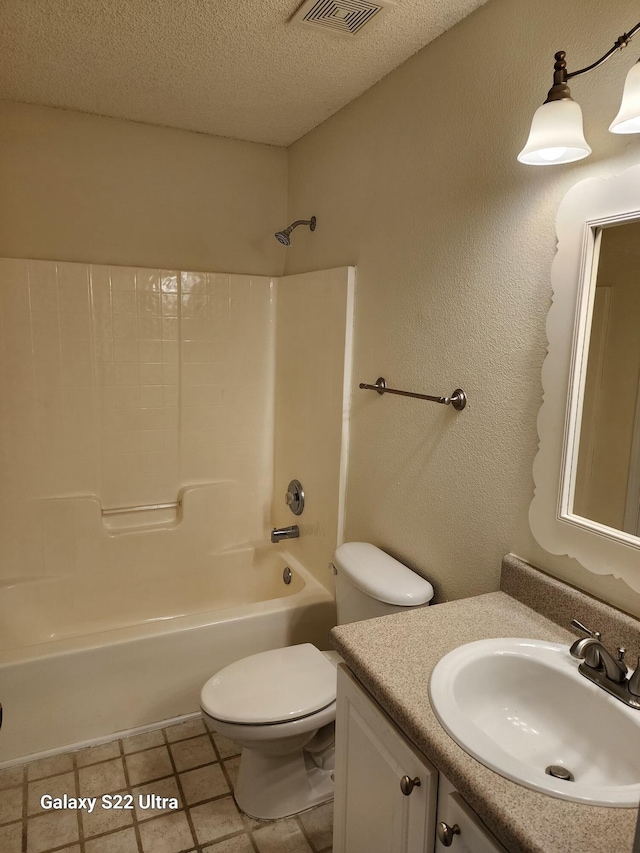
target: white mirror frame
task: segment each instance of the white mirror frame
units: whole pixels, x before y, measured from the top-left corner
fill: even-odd
[[[542,368],[543,401],[538,418],[539,450],[534,462],[535,495],[530,507],[529,517],[532,533],[541,546],[551,553],[572,556],[591,572],[622,578],[633,590],[640,591],[640,538],[573,514],[573,488],[580,428],[590,329],[595,289],[594,270],[597,266],[601,227],[640,219],[640,166],[635,166],[615,177],[589,179],[576,184],[566,195],[559,208],[556,223],[558,250],[552,266],[552,303],[547,320],[548,353]]]

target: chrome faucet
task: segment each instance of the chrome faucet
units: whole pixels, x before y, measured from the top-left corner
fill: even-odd
[[[280,528],[273,528],[271,534],[271,542],[275,544],[285,539],[299,538],[300,534],[298,525],[292,525],[292,526]]]
[[[636,709],[640,709],[640,658],[634,672],[628,677],[628,671],[624,659],[625,649],[621,647],[617,649],[617,658],[611,654],[601,641],[601,634],[596,631],[592,631],[576,620],[572,620],[572,625],[584,632],[589,636],[575,641],[570,648],[570,654],[575,658],[582,661],[579,667],[579,672],[591,681],[624,703]]]

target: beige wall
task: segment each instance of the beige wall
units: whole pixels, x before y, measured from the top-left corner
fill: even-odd
[[[319,221],[313,240],[294,243],[287,256],[287,274],[354,263],[358,270],[353,387],[383,374],[391,385],[443,395],[462,386],[471,401],[463,413],[421,402],[354,391],[345,539],[366,539],[384,547],[432,577],[439,601],[497,589],[501,556],[510,550],[573,584],[640,616],[640,597],[620,581],[591,574],[570,559],[550,556],[535,543],[529,530],[528,509],[533,493],[532,465],[537,447],[536,419],[541,400],[540,368],[546,351],[545,319],[551,299],[550,268],[555,251],[554,217],[561,198],[574,183],[586,177],[617,173],[640,159],[638,138],[615,137],[606,130],[618,107],[625,74],[638,55],[634,46],[594,74],[572,82],[572,91],[581,104],[594,155],[584,163],[566,167],[528,168],[516,162],[535,108],[542,102],[550,85],[553,53],[566,48],[571,69],[596,59],[638,17],[636,1],[570,0],[560,5],[552,1],[492,0],[292,147],[289,158],[289,217],[313,210]]]
[[[112,264],[275,275],[282,271],[286,251],[273,239],[273,233],[286,225],[286,153],[285,149],[68,111],[0,101],[0,256]]]

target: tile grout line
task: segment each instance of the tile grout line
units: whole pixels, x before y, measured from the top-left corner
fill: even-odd
[[[22,841],[21,845],[22,853],[26,853],[27,849],[28,833],[28,774],[27,769],[28,765],[23,765],[23,779],[22,783],[23,793],[22,816]]]
[[[77,753],[73,752],[72,755],[72,765],[75,787],[75,796],[80,797],[79,770],[77,760]],[[80,848],[80,853],[85,853],[84,836],[84,831],[81,816],[81,811],[79,808],[76,813],[78,825],[78,833]]]
[[[299,814],[294,816],[294,817],[297,824],[301,831],[303,836],[306,840],[312,853],[317,853],[316,849],[304,827],[300,818]]]
[[[226,781],[233,800],[237,808],[234,792],[234,786],[232,785],[231,778],[214,738],[214,733],[207,729],[207,733],[208,735],[224,777]]]
[[[124,749],[123,739],[119,739],[118,742],[125,780],[125,784],[127,792],[132,793],[131,788]],[[143,853],[143,848],[136,810],[135,807],[132,811],[132,822],[139,853]]]
[[[39,852],[42,853],[59,853],[59,851],[67,851],[71,847],[77,846],[78,842],[71,842],[71,844],[67,842],[52,848],[50,847]]]
[[[229,756],[228,759],[223,759],[220,751],[215,741],[214,734],[205,724],[205,727],[219,764],[230,791],[231,796],[236,807],[243,816],[244,814],[237,804],[235,796],[234,787],[232,782],[230,773],[227,768],[225,761],[236,756]],[[245,828],[246,833],[251,832]]]
[[[11,820],[5,821],[0,824],[0,829],[4,829],[22,821],[22,802],[20,809],[21,813],[19,817],[16,817]],[[0,790],[0,797],[8,791],[12,790],[12,788],[19,788],[22,790],[22,785],[17,785],[10,788]]]
[[[240,810],[235,798],[234,789],[229,772],[223,759],[220,751],[215,741],[214,732],[205,724],[205,729],[208,735],[224,777],[229,787],[232,798],[234,803],[243,817],[245,813]],[[255,853],[260,853],[257,843],[254,838],[253,833],[253,829],[248,829],[244,823],[243,818],[244,833],[248,838],[251,845]],[[229,756],[230,759],[236,756]]]
[[[170,747],[170,743],[168,739],[166,729],[162,728],[161,731],[173,770],[174,776],[184,809],[186,817],[195,847],[200,850],[198,839],[189,809],[187,805],[186,797],[182,785],[175,761]]]
[[[117,826],[111,829],[104,830],[104,831],[91,836],[85,839],[85,844],[91,843],[95,840],[99,840],[127,830],[133,827],[129,826],[123,825],[125,826]],[[45,853],[49,853],[49,851],[45,851]],[[71,846],[75,843],[74,841]]]
[[[247,834],[249,840],[253,848],[254,852],[255,853],[260,853],[257,843],[253,835],[253,831],[248,831]]]

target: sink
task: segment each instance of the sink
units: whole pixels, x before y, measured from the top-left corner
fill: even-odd
[[[477,641],[457,648],[442,658],[433,670],[429,685],[431,704],[442,726],[463,749],[483,764],[503,776],[526,787],[566,800],[613,807],[637,807],[640,799],[640,710],[631,709],[577,672],[578,662],[570,656],[568,646],[531,639],[503,638]],[[568,773],[573,779],[556,778]],[[552,776],[545,771],[554,767]]]

